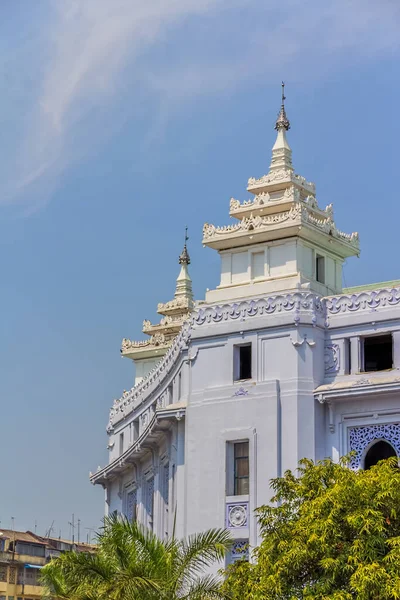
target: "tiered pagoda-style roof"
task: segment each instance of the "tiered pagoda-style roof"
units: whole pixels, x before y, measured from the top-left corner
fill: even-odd
[[[203,228],[203,244],[218,250],[223,250],[292,237],[300,237],[314,244],[326,245],[328,234],[338,256],[344,258],[359,254],[359,241],[357,233],[347,234],[337,229],[333,217],[333,209],[332,204],[323,209],[319,208],[315,193],[315,184],[296,174],[292,162],[292,151],[287,141],[286,134],[290,127],[285,108],[284,84],[282,84],[282,105],[275,126],[277,137],[272,150],[272,158],[268,174],[258,179],[249,178],[247,189],[254,197],[242,203],[238,200],[232,198],[230,202],[230,216],[239,220],[237,224],[221,227],[206,223]]]
[[[186,232],[185,237],[185,242],[183,250],[179,257],[179,263],[181,267],[176,283],[176,291],[173,299],[165,303],[159,303],[157,309],[158,314],[163,316],[159,323],[154,324],[149,320],[143,320],[143,333],[149,336],[149,339],[141,341],[134,341],[124,338],[122,342],[121,352],[122,356],[130,358],[135,361],[139,361],[143,359],[157,359],[162,357],[166,352],[194,307],[192,287],[192,282],[188,270],[188,266],[190,263],[190,257],[187,248],[187,242],[188,238]]]

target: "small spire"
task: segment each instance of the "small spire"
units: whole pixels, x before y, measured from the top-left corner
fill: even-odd
[[[281,108],[276,121],[275,128],[277,131],[285,129],[287,132],[290,128],[290,123],[286,115],[284,101],[285,103],[286,98],[284,92],[285,84],[282,80],[282,95]]]
[[[179,257],[179,264],[183,265],[184,264],[189,265],[191,261],[190,262],[190,257],[187,248],[187,242],[189,238],[187,234],[188,230],[188,228],[186,225],[185,230],[185,237],[183,250]]]
[[[275,129],[277,132],[277,137],[274,145],[272,149],[272,158],[270,166],[270,172],[275,171],[293,171],[292,158],[292,154],[290,146],[286,138],[286,133],[290,126],[289,120],[287,118],[285,110],[285,105],[284,82],[282,82],[282,99],[281,108],[276,122]]]
[[[188,305],[192,305],[193,300],[192,283],[188,270],[188,266],[190,263],[190,257],[187,248],[187,242],[189,238],[187,234],[189,228],[185,227],[185,234],[184,245],[183,250],[179,257],[179,263],[181,266],[180,272],[177,279],[176,285],[175,298],[184,298]]]

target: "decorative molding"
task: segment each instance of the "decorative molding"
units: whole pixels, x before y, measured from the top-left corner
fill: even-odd
[[[138,385],[134,386],[131,390],[125,391],[121,398],[114,400],[110,413],[109,423],[106,431],[111,432],[115,423],[128,414],[155,391],[168,376],[175,364],[176,360],[180,353],[187,345],[190,339],[191,329],[190,323],[187,320],[182,327],[180,332],[174,339],[171,346],[165,355]]]
[[[265,216],[255,215],[251,214],[242,218],[237,224],[222,227],[207,223],[203,226],[203,243],[206,244],[219,237],[241,232],[246,233],[250,231],[263,231],[273,226],[287,222],[300,224],[310,225],[331,236],[339,240],[348,244],[358,251],[359,247],[359,237],[357,232],[349,234],[343,232],[337,228],[332,217],[332,211],[330,210],[326,213],[318,210],[317,217],[315,213],[315,206],[311,206],[311,202],[309,199],[308,203],[299,201],[294,203],[292,207],[288,210]]]
[[[249,178],[248,183],[248,190],[263,186],[264,185],[280,182],[287,181],[291,182],[309,191],[313,194],[315,194],[315,184],[308,181],[303,177],[294,173],[291,169],[287,170],[283,169],[272,171],[258,179],[254,178]]]
[[[296,335],[290,336],[290,340],[293,346],[297,348],[298,347],[300,347],[305,343],[312,348],[316,346],[316,342],[312,339],[310,339],[305,333],[302,337],[298,334]]]
[[[126,338],[122,339],[121,350],[122,353],[127,352],[132,349],[139,349],[146,348],[152,346],[156,347],[167,346],[171,343],[171,340],[168,340],[164,334],[160,333],[156,333],[147,340],[136,341],[132,341]],[[145,321],[144,323],[149,323],[152,328],[150,321],[147,322]],[[145,330],[148,327],[144,327]]]
[[[226,508],[226,529],[236,529],[246,527],[248,527],[249,506],[249,502],[239,502],[235,503],[227,503]]]
[[[398,456],[400,456],[400,423],[390,423],[392,424],[373,425],[369,425],[349,428],[349,441],[350,451],[354,451],[355,454],[351,461],[351,467],[355,469],[361,468],[365,452],[374,440],[378,441],[383,440],[391,444],[395,450]]]
[[[206,324],[217,323],[225,321],[245,320],[255,316],[261,316],[284,312],[294,312],[294,323],[299,323],[301,312],[309,312],[312,316],[312,323],[316,324],[318,316],[324,317],[324,309],[320,297],[315,294],[309,293],[296,292],[292,294],[280,295],[235,303],[201,308],[192,316],[192,321],[195,326],[200,326]]]
[[[336,296],[324,299],[325,306],[328,314],[333,315],[349,312],[353,313],[362,310],[373,312],[379,308],[391,307],[400,304],[400,288],[393,288],[391,289],[381,289],[376,291],[362,292],[357,294]]]
[[[193,309],[194,304],[192,300],[184,296],[180,296],[165,303],[159,303],[157,307],[157,312],[161,314],[167,313],[172,311],[176,311],[178,309],[185,309],[189,311]]]
[[[251,215],[248,217],[244,217],[239,223],[221,227],[206,223],[203,227],[203,243],[212,238],[219,235],[223,235],[242,231],[246,232],[261,229],[287,221],[295,221],[301,216],[302,208],[301,203],[296,203],[290,210],[275,214],[262,217],[258,215],[256,216]]]
[[[326,346],[325,349],[325,353],[324,357],[325,363],[325,373],[328,374],[337,373],[340,368],[340,349],[338,344],[333,343]]]
[[[234,392],[233,397],[246,396],[249,394],[249,391],[246,389],[242,387],[240,387]]]

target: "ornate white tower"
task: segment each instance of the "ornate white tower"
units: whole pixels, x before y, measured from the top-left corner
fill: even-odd
[[[221,227],[205,224],[203,230],[203,244],[219,251],[222,260],[220,285],[214,290],[208,292],[206,298],[207,302],[219,302],[231,299],[298,289],[311,290],[324,296],[340,292],[342,288],[342,268],[345,258],[359,254],[358,233],[346,234],[337,229],[334,221],[332,204],[321,210],[315,196],[315,185],[295,173],[292,163],[292,152],[286,137],[290,124],[285,111],[284,83],[282,85],[282,104],[275,126],[277,137],[272,150],[272,157],[269,172],[259,179],[249,178],[247,190],[255,197],[242,203],[232,198],[230,202],[230,216],[238,220],[237,224]]]
[[[123,357],[128,357],[134,361],[136,368],[135,385],[141,381],[154,367],[169,349],[173,340],[179,332],[184,322],[188,317],[194,307],[192,288],[192,282],[188,270],[190,258],[187,248],[188,235],[186,227],[184,247],[178,261],[181,266],[180,272],[176,281],[176,287],[174,299],[165,303],[158,304],[157,311],[163,317],[158,324],[153,324],[148,320],[143,321],[143,333],[151,337],[147,340],[139,341],[134,341],[124,338],[122,342],[121,353]]]

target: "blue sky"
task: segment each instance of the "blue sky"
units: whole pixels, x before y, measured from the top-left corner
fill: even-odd
[[[400,211],[398,185],[400,6],[397,0],[279,0],[168,0],[44,0],[37,2],[16,0],[0,2],[0,194],[1,292],[0,395],[2,405],[0,526],[14,526],[45,531],[54,520],[54,532],[68,535],[72,512],[82,520],[82,538],[99,523],[103,510],[103,491],[88,484],[88,472],[106,461],[105,423],[112,400],[132,385],[133,367],[119,356],[121,338],[140,339],[143,318],[155,319],[156,303],[172,298],[185,225],[189,225],[192,278],[197,299],[218,283],[219,255],[201,246],[202,223],[228,224],[229,197],[247,199],[246,179],[267,173],[274,136],[273,125],[280,105],[280,79],[286,79],[287,112],[293,126],[289,134],[296,172],[316,182],[320,204],[334,203],[337,225],[346,232],[359,231],[362,251],[360,259],[350,259],[344,270],[346,285],[400,278],[397,247]]]

